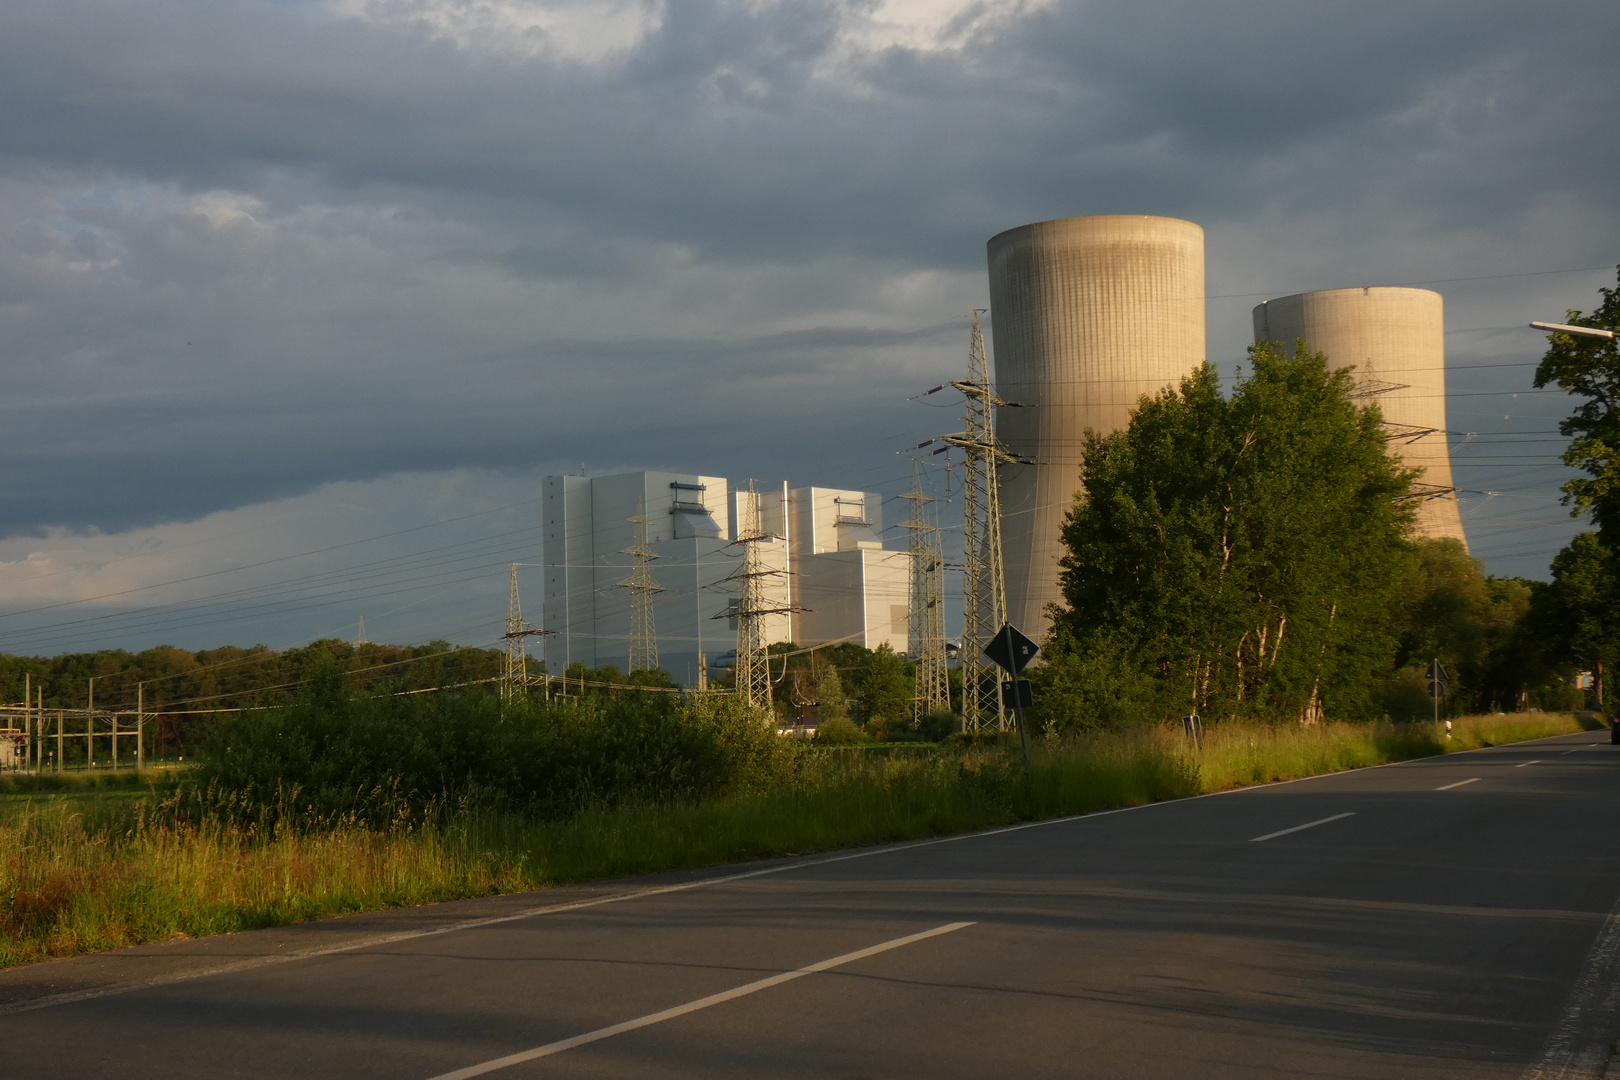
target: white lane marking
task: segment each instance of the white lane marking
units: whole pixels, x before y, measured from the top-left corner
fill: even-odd
[[[130,993],[218,975],[231,974],[269,965],[342,954],[368,948],[637,899],[734,882],[752,878],[942,844],[973,840],[1034,828],[1041,828],[1207,799],[1242,794],[1363,772],[1424,764],[1432,758],[1417,758],[1239,787],[1194,795],[909,842],[866,848],[820,858],[797,858],[775,866],[673,885],[622,892],[588,900],[538,906],[507,915],[472,918],[441,927],[408,930],[370,936],[343,943],[244,959],[129,983],[85,989],[0,1005],[0,1016]],[[1483,747],[1440,756],[1446,758],[1503,749],[1499,747]],[[1514,745],[1542,742],[1566,736],[1549,736]],[[1575,748],[1579,750],[1599,745],[1591,742]]]
[[[1476,782],[1481,778],[1475,777],[1440,786],[1435,789],[1437,791],[1444,791],[1453,789]]]
[[[667,1009],[569,1038],[436,1076],[430,1080],[465,1080],[673,1019],[767,989],[814,973],[826,971],[875,955],[971,926],[973,922],[954,922],[801,967]]]
[[[1541,763],[1541,758],[1529,761],[1523,762],[1517,764],[1512,767],[1520,768],[1535,764]]]
[[[1260,842],[1308,829],[1353,816],[1355,812],[1346,812],[1339,814],[1252,838],[1249,842]]]
[[[1524,1080],[1569,1080],[1604,1077],[1608,1065],[1610,1040],[1620,1005],[1620,901],[1616,902],[1605,920],[1583,964],[1558,1022],[1539,1056],[1524,1075]]]

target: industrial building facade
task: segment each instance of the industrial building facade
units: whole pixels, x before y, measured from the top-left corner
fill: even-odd
[[[545,658],[549,672],[560,673],[575,661],[593,668],[608,664],[627,669],[631,642],[632,596],[621,584],[632,572],[638,515],[646,520],[646,549],[654,555],[649,569],[660,590],[652,598],[660,667],[685,686],[698,685],[700,672],[728,665],[736,646],[737,622],[728,616],[741,592],[733,576],[740,566],[739,528],[752,497],[765,540],[759,540],[765,604],[783,613],[764,616],[766,642],[793,641],[801,647],[848,640],[872,649],[883,643],[905,653],[909,607],[910,555],[883,549],[882,501],[876,493],[840,489],[754,484],[754,491],[719,477],[647,471],[597,477],[549,476],[543,481],[544,595]]]

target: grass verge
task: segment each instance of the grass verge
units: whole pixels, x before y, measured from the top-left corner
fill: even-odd
[[[1200,752],[1169,728],[1097,734],[1036,747],[1028,777],[1014,755],[995,747],[901,755],[805,754],[793,778],[762,791],[685,802],[624,804],[546,823],[514,815],[464,814],[384,831],[345,826],[313,832],[221,825],[175,826],[150,813],[164,793],[152,788],[146,801],[96,798],[104,789],[26,791],[31,797],[0,808],[0,966],[154,941],[267,927],[333,915],[628,875],[701,867],[739,860],[937,836],[1579,731],[1592,726],[1566,714],[1464,717],[1448,735],[1441,726],[1328,724],[1301,729],[1238,723],[1212,725]]]

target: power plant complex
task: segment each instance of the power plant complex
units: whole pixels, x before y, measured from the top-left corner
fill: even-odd
[[[740,692],[750,664],[767,643],[890,645],[899,653],[932,641],[943,673],[938,532],[913,513],[909,550],[885,549],[880,497],[875,493],[831,488],[740,485],[712,476],[640,472],[601,477],[551,476],[544,481],[547,664],[554,674],[571,665],[661,666],[687,685],[704,685],[710,666],[736,664]],[[969,399],[967,432],[939,438],[968,456],[963,560],[969,585],[962,655],[977,655],[987,620],[1006,620],[1038,640],[1049,628],[1048,606],[1060,603],[1061,526],[1081,485],[1085,433],[1122,430],[1140,399],[1177,384],[1206,361],[1204,231],[1193,222],[1156,216],[1106,215],[1031,223],[997,234],[987,244],[994,374],[987,374],[975,318],[967,379],[950,383]],[[1372,287],[1303,292],[1266,301],[1253,308],[1254,340],[1324,352],[1333,367],[1354,367],[1358,397],[1381,407],[1393,456],[1422,471],[1415,488],[1418,535],[1465,540],[1447,450],[1443,304],[1437,292],[1412,288]],[[996,684],[988,683],[983,716],[998,714]],[[969,727],[980,724],[981,705],[963,705]]]
[[[1203,230],[1191,222],[1162,217],[1107,215],[1035,223],[997,234],[987,244],[996,389],[1005,401],[997,416],[998,433],[1010,450],[1034,463],[1003,465],[1001,501],[1008,618],[1038,639],[1049,627],[1046,605],[1060,601],[1061,524],[1080,485],[1084,433],[1089,428],[1105,434],[1125,427],[1139,398],[1175,385],[1206,359]],[[1253,310],[1255,340],[1279,342],[1291,351],[1298,338],[1338,367],[1355,366],[1360,396],[1376,400],[1385,418],[1393,453],[1424,472],[1417,483],[1419,536],[1465,539],[1453,488],[1446,438],[1443,313],[1439,294],[1411,288],[1354,288],[1295,294],[1262,303]]]
[[[543,481],[546,670],[558,675],[571,666],[661,667],[686,686],[702,685],[712,667],[732,667],[738,640],[738,609],[745,595],[742,544],[750,535],[759,566],[747,572],[756,590],[755,611],[763,644],[789,641],[806,646],[848,641],[873,649],[885,643],[901,654],[908,650],[910,555],[883,549],[882,498],[875,492],[786,485],[738,485],[719,477],[646,471],[598,477],[550,476]],[[637,590],[626,585],[639,560],[648,566],[653,583],[653,665],[635,664]]]

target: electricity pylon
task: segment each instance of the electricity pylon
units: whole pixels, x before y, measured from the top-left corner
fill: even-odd
[[[990,381],[977,309],[971,315],[968,378],[949,383],[965,397],[965,429],[960,433],[941,437],[944,442],[962,449],[966,460],[963,485],[964,626],[962,652],[964,731],[977,732],[991,727],[1002,732],[1009,728],[1000,688],[999,671],[982,653],[1007,619],[1001,536],[998,469],[1001,464],[1026,461],[1003,447],[994,434],[994,407],[1007,404],[996,395]]]
[[[900,496],[911,501],[911,515],[903,525],[910,535],[909,553],[911,562],[908,634],[908,651],[913,662],[915,675],[914,718],[918,720],[941,706],[949,707],[949,698],[944,626],[943,568],[944,563],[938,526],[928,518],[924,504],[934,501],[921,490],[919,464],[913,460],[913,488]]]
[[[635,557],[631,576],[616,585],[631,590],[631,630],[629,648],[628,671],[651,670],[658,668],[658,653],[654,614],[652,605],[654,594],[664,590],[653,578],[650,572],[650,560],[661,557],[647,547],[647,524],[644,499],[638,499],[637,514],[629,519],[635,526],[634,545],[619,552]]]
[[[359,619],[357,637],[355,643],[356,646],[368,644],[363,615]]]
[[[764,598],[764,578],[784,572],[764,568],[760,545],[774,538],[760,527],[758,497],[751,479],[746,498],[738,503],[738,534],[734,543],[742,547],[742,564],[726,580],[740,583],[741,593],[731,608],[714,617],[736,617],[738,630],[734,671],[736,691],[751,706],[769,708],[771,701],[770,665],[764,633],[764,620],[768,615],[787,614],[801,609],[789,605],[769,606]]]
[[[501,684],[501,694],[503,702],[509,702],[522,693],[533,683],[527,672],[525,639],[530,636],[545,635],[551,632],[528,625],[522,618],[517,578],[518,563],[512,563],[510,569],[509,601],[505,635],[506,653]]]

